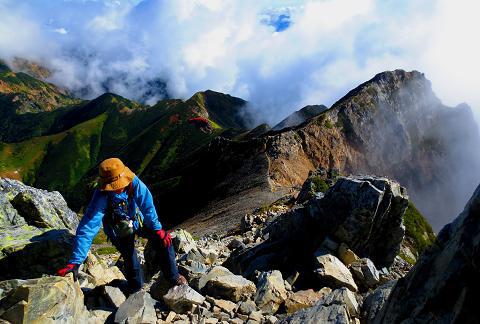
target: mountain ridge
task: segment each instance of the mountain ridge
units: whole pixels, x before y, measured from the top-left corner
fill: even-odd
[[[95,182],[97,164],[104,158],[116,155],[123,159],[151,188],[156,200],[170,202],[159,206],[160,214],[167,215],[165,222],[173,226],[194,216],[187,224],[221,225],[220,218],[230,227],[237,225],[243,213],[269,203],[288,193],[296,193],[310,172],[321,167],[340,170],[344,174],[375,173],[397,179],[412,192],[415,202],[423,213],[430,208],[422,204],[424,194],[453,195],[448,187],[457,180],[467,185],[474,180],[460,174],[451,164],[452,157],[458,155],[464,160],[471,160],[468,171],[477,167],[476,156],[458,144],[467,137],[472,139],[464,146],[469,149],[478,143],[478,130],[466,105],[451,109],[443,105],[432,92],[430,82],[418,71],[395,70],[380,73],[349,92],[328,109],[298,125],[280,130],[270,130],[265,125],[253,130],[248,130],[249,120],[241,115],[247,113],[245,100],[210,90],[197,93],[187,100],[171,99],[162,100],[152,106],[145,106],[113,94],[105,94],[91,101],[36,114],[36,130],[24,133],[21,143],[5,143],[5,132],[0,132],[4,142],[0,147],[2,162],[0,173],[21,176],[23,162],[29,166],[26,179],[27,183],[53,190],[61,190],[69,202],[77,209],[85,205],[89,195],[77,194],[87,192]],[[212,134],[205,134],[186,122],[190,117],[201,116],[209,119],[213,127]],[[452,168],[454,172],[450,172],[443,184],[438,184],[436,178]],[[37,152],[28,162],[15,160],[23,152],[28,152],[23,159]],[[71,175],[64,179],[50,172],[57,169]],[[191,197],[191,204],[177,204],[180,197]],[[22,117],[15,130],[28,129],[30,124],[22,128]],[[34,142],[42,150],[28,150]]]

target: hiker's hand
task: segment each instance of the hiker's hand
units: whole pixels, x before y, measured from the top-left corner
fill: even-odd
[[[74,280],[75,281],[77,281],[78,276],[79,266],[78,264],[67,264],[67,266],[57,271],[57,275],[60,276],[64,277],[66,274],[71,272],[73,274]]]
[[[160,239],[163,243],[164,247],[169,248],[171,244],[171,237],[170,233],[165,231],[166,230],[161,229],[156,232]]]

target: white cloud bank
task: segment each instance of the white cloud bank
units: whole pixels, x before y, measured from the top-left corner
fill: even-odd
[[[232,94],[251,101],[264,121],[275,123],[296,109],[308,104],[331,104],[353,87],[381,71],[399,68],[421,70],[431,79],[436,93],[446,104],[455,105],[465,101],[474,107],[480,107],[480,95],[476,88],[480,83],[480,46],[476,39],[480,24],[475,15],[479,12],[480,4],[472,0],[451,1],[447,0],[405,1],[393,0],[255,1],[185,0],[169,1],[152,0],[134,1],[112,1],[0,0],[0,56],[8,59],[17,56],[38,60],[56,71],[51,80],[92,98],[108,89],[135,100],[143,96],[148,81],[159,79],[167,81],[167,89],[172,96],[185,98],[200,90],[211,89]],[[260,19],[266,12],[282,10],[282,4],[289,5],[291,26],[280,33]],[[154,96],[149,102],[160,99]]]

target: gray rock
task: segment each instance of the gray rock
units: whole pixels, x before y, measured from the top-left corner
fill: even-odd
[[[288,314],[293,313],[301,309],[307,308],[312,306],[318,301],[326,296],[332,292],[331,288],[325,287],[320,290],[321,291],[316,292],[312,289],[298,291],[289,296],[285,303],[285,307]]]
[[[371,260],[367,258],[363,258],[350,264],[350,269],[353,275],[356,280],[362,287],[369,288],[373,288],[377,286],[380,282],[380,274]]]
[[[64,277],[47,277],[15,282],[11,281],[8,283],[2,282],[0,285],[8,286],[10,291],[7,296],[0,300],[0,319],[14,323],[51,322],[63,322],[67,323],[82,322],[87,322],[89,317],[89,313],[84,305],[84,301],[83,294],[78,283],[74,282],[71,275]]]
[[[265,317],[265,320],[267,324],[273,324],[277,322],[278,322],[278,318],[276,316],[270,315]]]
[[[230,250],[240,249],[244,249],[246,247],[242,240],[238,238],[235,238],[229,242],[227,246]]]
[[[174,311],[178,313],[184,313],[192,310],[194,305],[201,305],[205,301],[205,297],[200,294],[187,285],[178,285],[180,286],[175,286],[170,289],[167,294],[163,296],[163,299],[169,308]]]
[[[332,304],[327,306],[319,303],[309,308],[302,309],[280,321],[277,323],[302,324],[316,324],[320,323],[343,324],[350,324],[350,320],[347,309],[345,305]]]
[[[21,226],[26,224],[25,220],[12,205],[6,194],[0,191],[0,228],[5,228],[13,226]]]
[[[45,274],[55,274],[56,270],[64,266],[70,257],[73,239],[73,235],[66,229],[40,229],[30,226],[25,225],[20,227],[13,227],[0,229],[0,269],[0,280],[4,280],[16,278],[26,279],[39,277]]]
[[[358,261],[360,258],[351,250],[348,247],[345,243],[341,243],[338,248],[337,253],[340,260],[347,266],[348,266],[355,261]]]
[[[102,260],[93,254],[94,253],[89,252],[85,261],[83,265],[83,270],[87,275],[88,280],[92,285],[97,286],[104,285],[108,284],[114,280],[127,280],[123,274],[117,266],[108,267]]]
[[[249,319],[254,321],[262,323],[261,322],[263,321],[264,317],[260,311],[255,311],[251,313],[250,312]]]
[[[181,229],[176,229],[172,234],[172,242],[177,253],[188,253],[191,249],[196,247],[196,243],[194,239],[190,233],[185,230]]]
[[[227,275],[232,275],[233,273],[229,270],[226,268],[222,266],[216,266],[211,269],[204,275],[200,277],[198,284],[198,290],[202,290],[208,282],[209,281],[216,278]]]
[[[387,323],[402,322],[406,323],[421,322],[449,323],[453,322],[464,323],[478,323],[478,298],[476,293],[480,287],[478,278],[479,268],[478,264],[480,247],[480,186],[478,186],[462,213],[451,223],[445,226],[439,234],[433,246],[422,254],[416,264],[408,274],[396,284],[384,306],[375,319],[375,323]]]
[[[274,314],[287,298],[287,292],[285,287],[283,278],[281,272],[277,270],[267,272],[263,272],[260,276],[258,280],[257,289],[255,296],[255,302],[260,310],[265,314]]]
[[[212,303],[223,311],[229,314],[233,314],[233,312],[237,309],[237,305],[231,301],[219,299],[214,299]]]
[[[340,304],[346,305],[348,312],[350,317],[358,317],[360,312],[358,303],[354,293],[346,288],[341,288],[333,291],[329,294],[325,296],[325,298],[320,302],[325,305]]]
[[[208,269],[208,267],[204,264],[196,261],[192,261],[187,264],[183,263],[178,265],[179,272],[186,277],[190,285],[196,289],[200,290],[199,283],[201,277],[205,275]]]
[[[359,307],[354,294],[346,288],[342,288],[333,291],[324,298],[320,300],[312,307],[302,309],[287,317],[278,323],[334,323],[341,323],[350,324],[350,322],[354,316],[358,315]]]
[[[77,215],[73,211],[69,209],[66,202],[58,191],[51,192],[27,186],[20,182],[15,180],[4,178],[0,178],[0,195],[6,197],[21,217],[23,217],[26,223],[37,228],[66,228],[70,230],[75,230],[79,222]]]
[[[107,298],[111,303],[113,305],[117,308],[126,300],[125,296],[120,289],[116,287],[106,286],[104,288]]]
[[[257,308],[256,303],[251,300],[244,300],[246,301],[242,301],[239,303],[238,312],[245,315],[248,315],[253,312],[257,310]]]
[[[71,253],[71,244],[73,236],[70,232],[75,229],[78,223],[77,215],[69,209],[63,197],[57,192],[50,192],[29,187],[15,180],[0,178],[0,269],[0,280],[16,278],[35,278],[47,274],[54,274],[56,270],[65,265]]]
[[[157,319],[156,313],[154,308],[156,301],[152,298],[148,292],[142,291],[137,292],[137,293],[130,295],[126,301],[119,307],[115,315],[114,319],[115,323],[156,323]]]
[[[256,290],[254,283],[250,281],[239,275],[232,275],[228,275],[216,277],[208,281],[204,289],[205,293],[215,297],[221,298],[237,302],[241,300],[250,298],[255,294]]]
[[[367,323],[371,323],[374,319],[376,315],[383,306],[388,298],[393,288],[397,282],[397,280],[393,280],[380,286],[372,292],[368,293],[364,299],[362,307],[362,316],[366,321]]]
[[[315,261],[315,265],[316,269],[315,272],[320,281],[329,287],[333,288],[337,288],[346,287],[353,291],[357,291],[358,288],[350,272],[346,267],[339,259],[334,256],[330,254],[323,254],[320,252],[316,254]]]

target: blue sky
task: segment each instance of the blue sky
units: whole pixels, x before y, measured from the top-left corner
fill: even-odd
[[[450,1],[446,0],[318,0],[314,1],[284,0],[255,1],[187,0],[166,1],[158,0],[114,1],[0,0],[0,56],[8,60],[20,56],[39,61],[55,71],[51,80],[73,90],[82,90],[86,97],[91,98],[101,94],[108,80],[109,90],[134,99],[140,98],[151,80],[160,79],[166,81],[169,92],[176,97],[187,98],[197,91],[211,89],[246,98],[258,113],[258,120],[273,124],[290,113],[308,104],[331,104],[352,88],[382,71],[400,68],[425,72],[438,95],[446,104],[453,105],[466,101],[475,108],[480,106],[480,100],[477,89],[480,75],[478,60],[480,53],[476,32],[480,27],[476,14],[480,6],[473,0]],[[161,97],[152,96],[148,102],[153,103]]]

